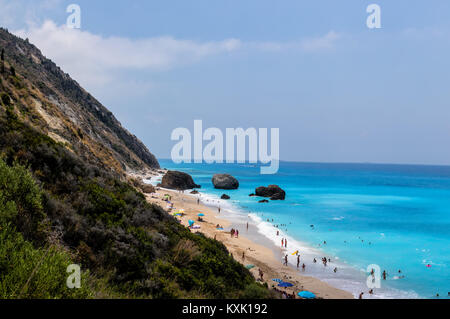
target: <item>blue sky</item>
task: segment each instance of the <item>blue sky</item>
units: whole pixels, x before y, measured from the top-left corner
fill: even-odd
[[[27,37],[112,111],[125,126],[142,140],[159,158],[167,158],[174,143],[170,138],[171,131],[178,127],[192,128],[194,119],[202,119],[205,127],[255,127],[280,128],[280,155],[282,160],[303,161],[450,164],[450,89],[450,2],[445,0],[419,1],[363,1],[359,0],[339,1],[273,1],[257,0],[124,1],[0,0],[0,24],[21,36]],[[82,30],[69,30],[64,27],[67,16],[65,9],[70,2],[80,4],[82,11]],[[382,29],[370,30],[366,27],[366,6],[372,3],[380,4],[382,12]]]

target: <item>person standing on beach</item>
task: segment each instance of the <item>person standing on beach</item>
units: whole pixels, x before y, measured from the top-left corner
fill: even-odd
[[[302,269],[304,272],[306,267],[306,266],[303,262]]]
[[[197,204],[198,206],[200,201],[198,197],[197,202]]]
[[[297,258],[297,268],[299,268],[300,260],[300,255],[298,255]]]
[[[384,270],[382,274],[383,280],[386,280],[387,274],[385,270]]]
[[[281,243],[281,247],[284,247],[284,238],[282,238]]]
[[[287,248],[287,239],[285,239],[285,248]]]
[[[249,227],[249,223],[247,221],[246,228],[248,232]]]
[[[240,237],[239,236],[239,232],[240,231],[236,230],[236,238]]]
[[[359,299],[363,299],[363,294],[365,293],[361,292],[359,296]]]
[[[288,266],[288,255],[285,255],[285,264],[284,262],[285,266]]]

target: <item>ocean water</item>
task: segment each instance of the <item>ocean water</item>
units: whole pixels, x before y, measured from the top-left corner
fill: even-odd
[[[183,171],[192,175],[196,183],[202,186],[201,191],[210,204],[225,193],[231,196],[231,200],[218,203],[229,217],[233,217],[242,221],[248,220],[257,227],[259,233],[272,241],[274,245],[281,246],[281,238],[288,238],[289,262],[296,267],[296,257],[290,254],[299,249],[302,263],[306,265],[305,275],[315,276],[337,287],[350,291],[356,296],[361,292],[366,292],[364,298],[436,298],[437,293],[443,298],[448,298],[450,287],[450,167],[442,166],[387,165],[365,164],[330,164],[281,162],[278,175],[260,175],[259,166],[250,164],[175,164],[170,160],[160,160],[161,167]],[[286,200],[267,203],[257,203],[261,198],[248,196],[256,187],[277,184],[287,192]],[[381,280],[381,288],[375,290],[374,296],[368,296],[366,282],[368,276],[367,267],[373,263],[388,273],[387,280]],[[215,173],[228,173],[240,180],[239,190],[215,190],[210,179]],[[320,260],[324,255],[333,261],[325,268]],[[318,258],[318,262],[313,264],[313,258]],[[335,266],[339,270],[334,273]]]

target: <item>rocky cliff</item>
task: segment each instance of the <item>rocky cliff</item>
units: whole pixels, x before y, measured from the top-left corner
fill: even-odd
[[[2,95],[0,108],[4,108],[10,104],[21,120],[37,129],[88,161],[122,175],[129,170],[142,170],[159,168],[158,161],[140,140],[125,129],[112,113],[65,73],[54,63],[43,55],[38,48],[28,42],[11,34],[6,30],[0,28],[0,50],[4,50],[4,59],[0,71],[9,75],[1,77],[0,88]]]

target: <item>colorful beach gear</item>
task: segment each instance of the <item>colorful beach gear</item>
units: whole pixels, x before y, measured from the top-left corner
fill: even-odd
[[[275,278],[271,280],[278,283],[284,282],[280,279],[276,278]]]
[[[298,293],[298,296],[305,299],[312,299],[316,298],[315,294],[309,291],[302,291]]]
[[[283,288],[292,287],[293,285],[293,284],[288,282],[281,282],[277,285],[280,287],[285,287]]]

